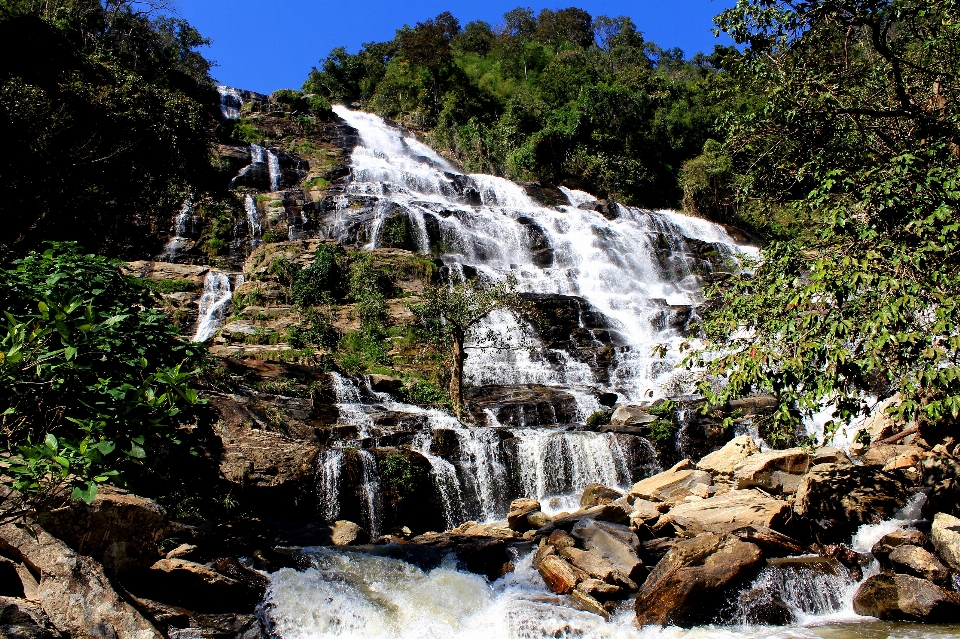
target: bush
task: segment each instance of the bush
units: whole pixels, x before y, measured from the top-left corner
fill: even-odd
[[[200,289],[201,287],[198,283],[187,280],[177,279],[168,279],[152,280],[148,279],[141,281],[145,286],[157,293],[192,292]]]
[[[451,404],[449,394],[436,384],[430,381],[421,379],[407,379],[398,394],[402,401],[422,406],[442,409],[449,408]]]
[[[270,230],[263,234],[262,239],[264,243],[273,243],[284,242],[288,240],[288,235],[278,231]]]
[[[599,410],[591,414],[586,421],[586,426],[590,428],[598,428],[601,426],[610,424],[613,411],[608,409],[602,409],[604,410]]]
[[[324,244],[317,249],[314,255],[314,260],[310,265],[296,273],[291,288],[291,297],[297,305],[303,308],[331,303],[344,297],[346,286],[344,271],[346,260],[344,249],[338,245]]]

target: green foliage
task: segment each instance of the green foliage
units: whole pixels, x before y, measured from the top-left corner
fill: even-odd
[[[359,101],[384,116],[429,129],[430,142],[453,155],[468,171],[488,171],[512,178],[556,183],[569,179],[625,202],[649,206],[677,206],[683,193],[678,178],[683,162],[696,156],[713,132],[721,107],[710,98],[714,59],[701,56],[686,62],[679,50],[665,50],[645,41],[628,18],[592,17],[581,9],[544,10],[537,16],[523,8],[504,15],[505,26],[495,31],[483,22],[470,23],[463,31],[450,13],[399,30],[393,42],[370,43],[354,56],[339,48],[331,52],[319,70],[315,69],[303,87],[341,102]]]
[[[28,508],[42,507],[45,499],[63,487],[73,488],[73,497],[91,501],[96,494],[97,485],[109,481],[135,481],[149,456],[162,448],[179,443],[176,425],[183,409],[201,402],[189,383],[201,358],[200,351],[178,339],[176,329],[161,312],[150,308],[153,294],[144,286],[120,273],[118,262],[80,253],[74,245],[64,244],[3,265],[4,286],[0,293],[0,307],[5,308],[6,325],[0,332],[0,397],[2,432],[3,480],[19,492],[0,506],[4,518]]]
[[[659,418],[647,426],[647,437],[658,449],[667,446],[673,439],[679,429],[679,422],[677,416],[677,407],[675,403],[669,400],[661,400],[644,410],[650,414]]]
[[[291,297],[297,305],[304,308],[326,304],[343,298],[346,291],[347,282],[344,273],[346,266],[346,255],[344,250],[341,246],[333,244],[323,244],[315,252],[313,262],[308,266],[298,271],[292,282],[291,289]]]
[[[171,278],[173,279],[167,279],[153,280],[147,279],[141,281],[145,286],[155,292],[159,293],[190,292],[198,290],[202,287],[194,281]]]
[[[219,188],[211,162],[204,91],[212,89],[208,63],[195,49],[208,43],[185,21],[143,13],[135,3],[122,0],[105,5],[95,0],[5,3],[0,12],[0,40],[6,48],[4,72],[0,81],[0,120],[8,153],[0,162],[0,182],[5,194],[0,209],[8,223],[5,236],[20,252],[39,246],[44,240],[73,240],[102,251],[142,251],[151,226],[162,226],[181,204],[185,193],[201,194]]]
[[[389,248],[397,248],[409,250],[416,250],[417,246],[413,238],[412,230],[408,218],[404,215],[397,215],[386,220],[381,229],[380,245]]]
[[[260,289],[256,288],[242,293],[240,292],[235,293],[232,301],[234,312],[238,313],[248,306],[263,306],[267,300]]]
[[[312,308],[304,311],[304,321],[298,326],[290,327],[287,338],[293,348],[303,348],[310,344],[332,350],[338,343],[341,337],[340,333],[333,325],[329,313],[320,309]]]
[[[265,132],[257,126],[255,122],[242,118],[225,120],[220,123],[215,131],[215,136],[218,141],[227,144],[259,144],[265,139]]]
[[[399,453],[392,453],[381,461],[378,469],[384,482],[401,497],[413,495],[417,487],[424,481],[425,477],[423,470],[415,465],[405,456]]]
[[[406,379],[398,394],[401,401],[403,401],[421,406],[443,409],[449,409],[451,404],[450,395],[445,392],[435,383],[428,380],[417,378]]]
[[[586,421],[586,427],[594,429],[610,424],[613,411],[609,409],[603,409],[596,411],[589,416]]]
[[[263,234],[262,238],[264,243],[273,243],[284,242],[289,239],[287,234],[278,231],[270,230]]]
[[[314,188],[318,188],[323,189],[327,188],[330,184],[329,180],[321,176],[318,176],[305,181],[301,187],[305,190],[309,190]]]
[[[753,392],[772,393],[781,401],[771,428],[790,438],[804,415],[830,402],[836,409],[826,428],[827,436],[869,408],[866,397],[901,394],[895,414],[922,426],[956,424],[960,413],[960,285],[958,201],[960,197],[960,114],[957,110],[960,12],[954,3],[912,0],[877,3],[795,3],[742,0],[718,18],[718,24],[746,46],[745,54],[729,67],[739,90],[764,96],[763,101],[731,120],[725,151],[732,159],[741,199],[760,202],[759,210],[796,210],[805,227],[766,245],[756,269],[712,293],[722,297],[704,326],[711,343],[688,361],[704,365],[725,383],[703,385],[713,404]]]

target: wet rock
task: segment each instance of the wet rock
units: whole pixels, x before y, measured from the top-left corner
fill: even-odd
[[[512,563],[509,570],[505,570],[506,564],[510,563],[512,557],[509,552],[507,543],[504,539],[488,538],[479,538],[468,541],[457,546],[455,550],[457,556],[469,571],[478,574],[483,575],[492,580],[512,570]]]
[[[35,592],[36,599],[55,627],[76,639],[111,637],[119,639],[162,639],[162,634],[114,589],[101,566],[94,560],[78,554],[68,546],[39,527],[32,528],[35,536],[9,523],[0,527],[0,550],[29,567],[31,573],[40,575]]]
[[[615,406],[619,396],[615,393],[609,392],[602,392],[597,395],[597,400],[600,405],[604,406],[609,408]]]
[[[794,512],[811,524],[811,535],[823,543],[846,539],[862,524],[875,524],[892,517],[894,513],[905,505],[908,496],[906,484],[898,474],[883,471],[877,467],[826,465],[814,466],[802,479],[795,495]]]
[[[564,530],[555,530],[548,536],[546,543],[554,546],[557,550],[561,550],[564,548],[572,547],[576,545],[576,539]]]
[[[470,388],[465,391],[465,399],[468,407],[477,423],[487,424],[488,416],[486,411],[490,411],[501,425],[519,427],[576,423],[578,412],[576,402],[572,394],[559,388],[539,385],[513,385],[511,386],[489,386]]]
[[[649,414],[644,407],[635,405],[624,405],[616,408],[611,417],[610,423],[613,425],[637,426],[651,423],[659,419],[654,415]]]
[[[779,403],[776,397],[765,395],[759,395],[729,400],[726,406],[726,410],[733,416],[752,416],[768,414],[776,409]]]
[[[887,558],[894,549],[900,546],[907,545],[925,547],[929,545],[929,540],[923,532],[911,529],[899,529],[888,534],[881,538],[871,549],[871,553],[883,566],[888,567]]]
[[[772,558],[789,557],[787,556],[808,554],[811,550],[803,546],[793,538],[771,529],[757,526],[745,526],[741,527],[730,527],[726,531],[742,540],[757,545],[762,551],[765,557]]]
[[[368,532],[356,523],[344,520],[338,520],[331,527],[331,543],[335,546],[346,546],[364,544],[370,541]]]
[[[712,485],[712,478],[709,472],[692,469],[692,464],[688,459],[680,462],[670,469],[636,483],[629,492],[627,497],[630,502],[636,499],[645,499],[656,502],[665,502],[678,500],[690,494],[692,489],[699,484]]]
[[[955,571],[960,571],[960,518],[944,513],[937,513],[934,518],[931,529],[930,538],[934,548],[941,559],[945,562]]]
[[[157,545],[167,534],[169,528],[166,519],[166,512],[152,500],[134,495],[125,491],[109,487],[102,487],[92,504],[88,505],[81,501],[72,501],[68,505],[45,514],[39,520],[43,528],[81,554],[94,558],[111,574],[120,575],[148,567],[160,557]]]
[[[210,565],[200,564],[180,559],[162,559],[141,575],[136,586],[131,587],[135,594],[161,602],[184,607],[204,613],[251,612],[261,600],[266,590],[267,580],[259,573],[244,567],[235,560],[221,559]]]
[[[910,574],[933,582],[942,585],[946,585],[949,575],[949,571],[933,554],[922,548],[910,545],[902,545],[893,549],[887,559],[895,572]]]
[[[790,506],[787,502],[770,497],[756,489],[730,491],[711,498],[679,504],[671,509],[658,523],[658,527],[669,523],[677,527],[696,533],[696,527],[706,530],[745,526],[783,531],[790,514]]]
[[[141,609],[145,610],[170,639],[262,639],[260,620],[255,615],[238,613],[210,614],[198,613],[188,609],[147,599],[139,598],[135,601]]]
[[[944,622],[953,622],[960,617],[960,595],[946,590],[931,582],[908,575],[883,573],[869,578],[861,584],[854,598],[853,607],[856,614],[892,621],[915,621],[931,623]]]
[[[515,500],[511,503],[507,521],[510,529],[520,532],[525,532],[531,528],[528,516],[536,512],[541,512],[541,506],[539,501],[524,498]]]
[[[578,540],[583,548],[597,554],[627,577],[634,580],[642,579],[647,574],[639,555],[639,540],[632,530],[626,526],[594,520],[587,519],[579,522],[572,528],[571,535]]]
[[[557,555],[558,549],[554,546],[550,544],[543,544],[536,549],[532,558],[532,565],[535,569],[539,570],[541,564],[546,557],[553,555]],[[563,547],[569,547],[568,545]]]
[[[802,476],[809,469],[809,456],[803,448],[793,448],[787,450],[769,451],[752,455],[738,464],[734,471],[734,480],[736,488],[741,489],[758,487],[771,492],[787,494],[795,493]]]
[[[656,565],[642,586],[635,604],[638,625],[675,625],[687,627],[710,622],[725,603],[732,590],[754,576],[763,565],[762,553],[756,545],[742,541],[733,536],[704,533],[692,539],[677,542]]]
[[[960,517],[960,461],[945,456],[925,457],[920,464],[923,485],[927,491],[927,500],[923,508],[924,515],[929,518],[940,512],[956,517]]]
[[[554,554],[550,554],[542,558],[537,569],[547,585],[552,591],[558,594],[568,594],[575,588],[577,584],[589,578],[585,572],[575,567],[560,557]]]
[[[369,375],[370,386],[373,391],[384,393],[395,393],[402,387],[402,380],[389,376],[376,374]]]
[[[570,595],[571,601],[575,608],[598,615],[609,621],[610,616],[609,612],[605,610],[601,603],[591,596],[578,590],[574,590]]]
[[[600,505],[608,504],[622,497],[622,493],[616,490],[597,483],[591,483],[586,486],[581,497],[580,504],[581,508],[588,508]]]
[[[0,637],[7,639],[61,639],[62,635],[54,626],[41,607],[35,603],[20,598],[0,597]]]
[[[598,554],[573,547],[569,547],[558,552],[560,556],[574,566],[582,570],[592,577],[632,590],[637,590],[637,584]]]
[[[777,595],[767,592],[762,588],[753,588],[740,594],[736,605],[739,613],[736,621],[750,625],[762,625],[785,626],[794,623],[793,610]]]
[[[550,516],[540,511],[535,511],[526,516],[526,520],[530,529],[539,529],[549,524],[553,520]]]
[[[623,588],[598,579],[591,578],[580,582],[575,589],[600,601],[607,601],[614,599],[621,598],[625,593]]]
[[[743,435],[733,439],[718,450],[702,458],[697,465],[698,469],[714,474],[725,475],[732,475],[737,464],[760,451],[755,444],[752,435]]]

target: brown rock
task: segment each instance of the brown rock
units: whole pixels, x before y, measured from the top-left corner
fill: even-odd
[[[582,495],[580,502],[580,506],[584,509],[600,505],[608,504],[622,497],[624,495],[616,490],[597,483],[592,483],[587,485]]]
[[[45,514],[38,521],[52,535],[66,543],[80,554],[88,556],[101,563],[105,570],[115,575],[122,575],[151,566],[161,556],[157,545],[167,535],[168,529],[165,511],[153,501],[115,488],[102,487],[92,504],[88,505],[81,501],[73,501],[68,505]]]
[[[21,598],[5,597],[0,597],[0,637],[7,639],[61,639],[62,635],[53,625],[41,607],[34,603]]]
[[[550,554],[542,558],[537,569],[547,585],[552,591],[558,594],[568,594],[575,588],[578,583],[587,579],[588,575],[581,570],[573,566],[563,559],[553,554]]]
[[[155,563],[132,590],[136,594],[165,603],[172,604],[201,612],[251,612],[262,598],[266,589],[267,581],[262,575],[244,567],[235,560],[224,559],[218,560],[211,566],[178,559],[162,559]]]
[[[574,526],[571,532],[572,536],[579,540],[582,548],[597,554],[628,578],[637,581],[642,580],[646,575],[646,570],[639,556],[639,540],[632,530],[626,526],[594,520],[586,519],[579,522]]]
[[[575,589],[600,601],[605,601],[621,597],[624,593],[624,588],[593,578],[580,582]]]
[[[399,390],[402,385],[402,380],[389,376],[377,374],[370,374],[369,377],[370,387],[373,391],[381,393],[393,393]]]
[[[811,551],[792,538],[769,528],[749,526],[733,527],[726,531],[742,540],[758,545],[766,558],[772,558],[807,554]]]
[[[547,539],[547,543],[552,545],[559,550],[566,548],[576,546],[576,540],[569,534],[565,531],[561,530],[556,530],[551,533]]]
[[[637,590],[637,584],[596,553],[571,547],[560,550],[560,556],[574,566],[582,570],[592,577],[632,590]]]
[[[648,413],[644,407],[633,405],[624,405],[616,408],[611,417],[610,423],[613,425],[621,425],[636,426],[651,423],[657,420],[657,417]]]
[[[335,546],[348,546],[369,543],[369,535],[365,529],[353,522],[345,520],[338,520],[331,527],[331,543]]]
[[[532,511],[541,510],[541,505],[538,500],[529,498],[519,498],[512,501],[509,509],[510,511],[525,510]]]
[[[522,533],[530,529],[531,526],[527,519],[529,515],[541,511],[540,502],[532,499],[523,498],[512,501],[510,507],[510,511],[507,519],[509,528]]]
[[[710,622],[725,603],[732,590],[754,576],[763,565],[762,553],[756,545],[741,541],[734,536],[705,533],[692,539],[677,542],[654,568],[642,586],[635,605],[638,624],[676,625],[686,627]]]
[[[736,489],[743,489],[757,487],[771,492],[789,494],[795,492],[802,476],[809,469],[809,456],[803,448],[793,448],[786,450],[774,450],[752,455],[737,465],[734,472],[734,478]]]
[[[36,587],[36,599],[55,627],[75,639],[99,639],[106,636],[122,639],[162,639],[161,633],[114,590],[102,567],[94,560],[80,555],[39,527],[33,527],[35,537],[10,523],[0,527],[0,550],[27,565],[32,573],[41,575]]]
[[[752,455],[761,452],[755,444],[752,435],[743,435],[735,438],[718,450],[703,457],[697,465],[699,469],[713,474],[730,475],[734,472],[736,465]]]
[[[643,499],[636,499],[633,503],[633,509],[630,515],[630,524],[637,529],[644,525],[652,525],[662,515],[657,503]]]
[[[571,594],[571,600],[574,606],[578,609],[598,615],[609,621],[610,615],[604,608],[601,603],[589,595],[578,590],[574,590]]]
[[[910,545],[902,545],[895,548],[888,556],[888,560],[895,571],[899,573],[911,574],[928,580],[941,585],[946,585],[950,572],[934,555],[922,548]]]
[[[787,502],[770,497],[757,490],[735,490],[707,499],[681,504],[671,509],[667,515],[661,518],[660,524],[669,522],[681,528],[690,528],[686,520],[691,520],[703,530],[733,526],[749,526],[779,530],[783,528],[790,515],[790,507]]]
[[[548,544],[543,544],[537,548],[532,559],[532,566],[539,571],[541,564],[546,557],[557,554],[557,549],[555,546]]]
[[[931,529],[931,541],[938,555],[955,571],[960,571],[960,518],[941,512],[935,515]]]
[[[197,552],[199,547],[189,544],[181,544],[167,553],[163,558],[170,559],[185,559],[192,560]]]
[[[688,460],[684,460],[668,470],[638,482],[633,486],[628,494],[628,500],[644,499],[657,502],[677,501],[690,494],[692,489],[699,484],[712,485],[712,478],[709,472],[690,469],[691,464]]]
[[[929,543],[927,536],[921,531],[910,529],[900,529],[892,532],[881,538],[872,548],[870,552],[882,565],[887,566],[887,558],[894,549],[900,546],[909,545],[923,547],[927,546]]]
[[[553,520],[550,516],[540,511],[535,511],[527,516],[527,523],[530,529],[540,529],[548,524]]]
[[[852,465],[852,462],[846,454],[840,449],[833,447],[821,447],[814,450],[810,457],[810,467],[822,464],[837,464],[843,466],[847,466]]]
[[[917,621],[930,623],[947,622],[955,622],[960,616],[960,595],[946,590],[929,581],[907,575],[883,573],[869,578],[861,584],[854,598],[853,607],[855,612],[860,615],[877,617],[882,620],[899,621]]]

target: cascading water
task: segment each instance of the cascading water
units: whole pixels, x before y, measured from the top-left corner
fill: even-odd
[[[249,232],[254,246],[258,246],[261,242],[263,231],[261,218],[257,206],[255,198],[250,194],[246,194],[244,201],[244,206],[247,218]]]
[[[172,262],[176,262],[180,253],[190,240],[187,237],[190,231],[190,224],[193,217],[194,209],[192,198],[187,198],[184,202],[174,221],[173,227],[174,235],[167,243],[158,259],[161,261]]]
[[[241,92],[237,89],[225,86],[218,86],[217,90],[220,95],[220,106],[222,115],[224,119],[238,119],[240,116],[240,109],[243,102]]]
[[[204,289],[199,304],[199,309],[197,329],[193,341],[198,342],[204,342],[210,339],[223,322],[229,310],[232,300],[232,294],[234,287],[231,286],[230,278],[226,273],[211,271],[207,275],[204,282]],[[243,275],[236,275],[236,287],[243,283]]]
[[[360,486],[365,503],[365,513],[367,517],[368,530],[372,538],[379,537],[381,530],[380,514],[382,510],[382,488],[376,460],[373,454],[367,450],[359,450],[358,455],[361,462],[361,482]]]
[[[239,173],[230,181],[230,188],[238,184],[244,184],[243,178],[249,175],[256,176],[263,176],[262,170],[266,172],[270,191],[277,191],[282,185],[283,176],[278,154],[274,151],[255,144],[250,144],[250,164],[241,169]]]

